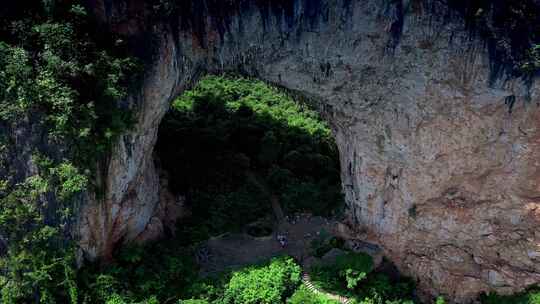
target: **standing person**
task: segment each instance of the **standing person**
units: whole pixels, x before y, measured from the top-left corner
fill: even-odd
[[[286,240],[284,235],[280,234],[278,234],[277,237],[277,239],[280,244],[282,248],[284,248],[286,244]]]

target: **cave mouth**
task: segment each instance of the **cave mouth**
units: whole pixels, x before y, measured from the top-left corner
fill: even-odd
[[[97,270],[89,267],[82,278],[85,290],[94,298],[105,298],[117,292],[114,303],[177,303],[190,303],[315,303],[320,293],[313,290],[306,294],[305,284],[317,284],[324,293],[336,298],[364,299],[371,290],[376,294],[394,284],[397,291],[385,296],[390,300],[397,298],[410,299],[414,297],[414,284],[402,278],[394,279],[375,270],[382,261],[381,253],[351,239],[336,228],[341,223],[344,205],[340,176],[340,163],[337,147],[328,125],[306,104],[295,100],[282,91],[257,80],[219,76],[209,76],[201,80],[196,87],[176,99],[160,125],[154,156],[156,167],[160,175],[160,201],[156,213],[163,217],[160,223],[168,225],[168,214],[161,213],[166,196],[176,202],[183,201],[187,211],[176,223],[169,236],[143,245],[136,243],[117,249],[114,264]],[[352,294],[355,283],[365,279]],[[119,301],[125,298],[131,302]]]
[[[332,133],[327,124],[307,103],[296,101],[286,93],[259,80],[225,76],[206,76],[194,88],[175,99],[160,126],[155,151],[155,160],[162,180],[166,180],[167,190],[177,197],[183,197],[190,216],[181,220],[177,228],[187,244],[228,232],[244,232],[257,235],[268,235],[271,222],[276,218],[276,202],[284,215],[303,213],[329,217],[337,214],[344,206],[340,176],[339,153]]]

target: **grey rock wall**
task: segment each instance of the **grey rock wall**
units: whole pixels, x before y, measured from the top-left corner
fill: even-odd
[[[436,13],[440,8],[424,6],[420,1],[381,1],[299,0],[290,5],[244,1],[238,10],[212,9],[210,0],[200,2],[201,17],[172,16],[180,21],[152,27],[158,52],[141,90],[132,97],[139,110],[137,125],[117,143],[104,176],[107,186],[105,199],[90,201],[81,212],[80,223],[81,247],[88,258],[109,256],[117,244],[139,238],[150,222],[155,228],[160,208],[159,182],[151,156],[159,123],[172,99],[206,73],[229,71],[241,72],[287,89],[313,101],[333,127],[341,157],[342,181],[351,222],[367,232],[367,239],[378,243],[402,272],[417,278],[424,297],[442,294],[458,302],[465,302],[486,291],[515,292],[540,281],[540,114],[540,89],[538,82],[526,83],[518,79],[499,78],[494,84],[490,80],[492,62],[483,41],[471,36],[459,19]],[[138,32],[140,24],[115,24],[120,33]],[[511,112],[504,101],[516,100]],[[129,11],[129,5],[109,14],[122,14],[121,9]]]

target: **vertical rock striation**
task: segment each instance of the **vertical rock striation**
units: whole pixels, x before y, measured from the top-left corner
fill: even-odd
[[[331,0],[259,1],[178,1],[181,9],[168,15],[166,23],[150,24],[152,13],[144,1],[123,1],[121,5],[109,7],[97,0],[92,5],[107,25],[136,42],[151,44],[155,52],[140,91],[133,93],[130,101],[138,110],[137,125],[116,144],[103,176],[106,184],[105,198],[88,200],[80,215],[80,244],[87,257],[110,256],[115,245],[140,238],[149,224],[153,227],[160,226],[160,186],[152,155],[159,123],[172,99],[206,73],[233,71],[262,79],[312,100],[331,124],[340,150],[343,188],[352,221],[380,245],[400,270],[418,279],[421,291],[427,296],[441,293],[459,302],[465,302],[484,291],[515,292],[540,281],[540,96],[539,82],[493,76],[493,59],[483,40],[472,35],[458,15],[436,1]]]

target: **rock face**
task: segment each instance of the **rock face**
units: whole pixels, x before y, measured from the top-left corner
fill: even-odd
[[[172,99],[206,73],[237,71],[275,84],[316,102],[332,127],[340,150],[343,186],[351,220],[360,229],[368,232],[369,240],[377,242],[401,271],[418,279],[420,289],[425,297],[442,294],[458,302],[466,302],[484,291],[515,292],[540,281],[540,87],[537,82],[527,83],[514,79],[492,81],[492,62],[483,42],[471,36],[460,19],[435,2],[428,6],[423,1],[341,0],[297,0],[293,1],[244,1],[237,5],[211,1],[194,1],[190,10],[168,17],[173,21],[144,29],[153,33],[156,54],[141,90],[131,97],[139,112],[137,126],[118,142],[104,175],[106,187],[105,199],[89,201],[82,210],[80,223],[81,247],[88,258],[110,255],[115,245],[139,238],[148,226],[161,225],[159,214],[159,182],[152,156],[159,123]],[[132,16],[145,16],[144,1],[123,1],[119,7],[100,5],[98,0],[94,7],[107,23],[116,16],[125,16],[113,26],[120,33],[136,36],[144,23]]]

